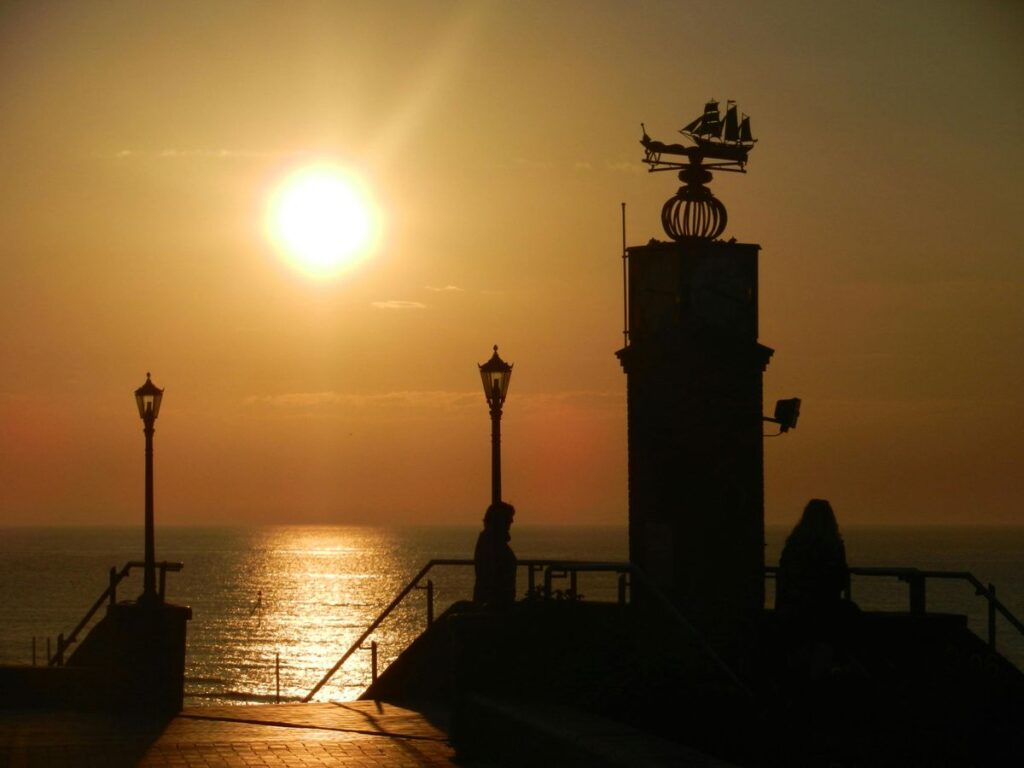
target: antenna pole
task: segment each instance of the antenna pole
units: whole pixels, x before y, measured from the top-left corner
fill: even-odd
[[[629,346],[629,327],[628,304],[628,273],[627,266],[628,256],[626,246],[626,202],[621,202],[622,236],[622,254],[623,276],[623,297],[624,319],[624,346]]]

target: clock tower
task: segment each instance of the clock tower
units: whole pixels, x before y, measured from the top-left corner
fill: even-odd
[[[617,353],[627,377],[630,558],[723,655],[736,655],[764,606],[764,571],[762,378],[773,351],[758,342],[758,245],[718,241],[727,220],[724,207],[704,185],[712,178],[708,168],[742,171],[752,144],[746,119],[747,139],[718,138],[701,132],[700,118],[682,131],[695,142],[693,147],[652,141],[644,132],[645,161],[652,171],[674,169],[685,184],[664,206],[661,219],[671,240],[626,248],[627,345]],[[710,102],[703,117],[710,124],[717,119],[717,103]]]

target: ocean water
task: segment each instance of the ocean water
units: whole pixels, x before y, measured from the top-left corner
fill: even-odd
[[[246,528],[160,528],[157,532],[157,559],[183,561],[184,570],[167,575],[167,599],[194,609],[188,632],[186,694],[189,703],[275,701],[300,699],[306,694],[428,560],[436,558],[471,558],[477,530],[469,527],[401,528],[341,526],[267,526]],[[69,632],[106,587],[108,568],[141,558],[142,532],[135,528],[0,528],[0,664],[31,664],[33,637],[37,638],[38,660],[42,664],[46,638]],[[901,566],[973,572],[982,582],[996,584],[1000,598],[1018,618],[1024,618],[1024,528],[850,528],[844,532],[851,566]],[[512,544],[519,558],[625,561],[628,543],[624,527],[514,527]],[[415,590],[375,632],[381,670],[426,626],[426,592]],[[972,630],[984,637],[987,630],[986,605],[965,582],[928,582],[928,610],[967,613]],[[316,697],[320,700],[349,700],[357,697],[370,681],[371,654],[368,649],[357,651]],[[856,578],[853,598],[866,610],[906,610],[907,586],[894,578]],[[432,570],[436,613],[472,593],[472,567],[447,566]],[[1024,638],[1000,618],[997,643],[1001,652],[1024,669]],[[614,575],[581,576],[579,589],[587,599],[615,599]],[[766,536],[766,563],[776,564],[787,531],[769,527]],[[119,600],[135,597],[141,590],[142,570],[137,570],[119,587]],[[525,591],[526,573],[519,570],[520,593]],[[766,587],[771,603],[773,584]]]

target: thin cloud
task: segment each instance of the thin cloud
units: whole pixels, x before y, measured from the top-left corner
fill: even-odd
[[[533,393],[524,395],[520,398],[521,406],[528,409],[545,411],[555,408],[571,407],[589,410],[621,410],[625,400],[625,393],[617,391],[593,390],[576,390],[570,391],[543,393]]]
[[[626,161],[622,160],[611,162],[606,162],[604,166],[607,171],[618,173],[639,174],[646,173],[638,156],[637,160]]]
[[[275,395],[249,396],[244,402],[246,406],[288,410],[316,409],[320,410],[336,408],[346,409],[441,409],[448,410],[478,405],[480,396],[477,392],[457,391],[400,391],[368,395],[326,391],[305,393],[291,393]]]
[[[251,396],[244,400],[245,404],[251,406],[263,405],[278,408],[310,408],[337,404],[341,402],[343,396],[335,392],[325,391],[323,392],[299,393],[292,393],[277,395]]]
[[[163,158],[189,158],[193,157],[206,158],[215,158],[219,159],[231,157],[246,156],[251,156],[251,153],[245,153],[223,149],[211,150],[193,150],[171,149],[169,148],[158,151],[157,156]]]
[[[463,288],[450,284],[443,287],[429,286],[425,286],[425,290],[433,292],[464,292]]]
[[[304,153],[282,152],[273,152],[252,150],[214,149],[192,149],[166,148],[154,151],[125,148],[107,156],[118,160],[132,158],[186,159],[194,158],[207,159],[262,158],[292,157],[300,156]]]
[[[478,391],[397,391],[374,394],[358,394],[333,391],[307,392],[249,396],[244,401],[245,406],[289,410],[376,409],[392,410],[399,409],[439,409],[450,410],[468,407],[477,408],[482,397]],[[616,413],[620,411],[625,397],[624,391],[577,390],[551,393],[524,393],[515,397],[516,407],[532,411],[537,410],[548,411],[554,408],[571,407],[592,410],[614,409]]]
[[[510,162],[513,167],[531,170],[548,170],[552,168],[552,164],[548,161],[537,160],[520,157],[511,158]]]
[[[400,300],[389,300],[383,301],[370,302],[372,306],[379,309],[392,310],[420,310],[425,309],[427,305],[420,302]]]

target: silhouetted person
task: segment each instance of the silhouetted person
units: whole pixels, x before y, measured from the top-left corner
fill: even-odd
[[[509,544],[511,527],[515,511],[513,506],[505,502],[496,502],[489,506],[483,519],[484,527],[477,540],[474,558],[475,569],[474,602],[486,606],[503,608],[514,603],[516,586],[516,557]]]
[[[788,537],[781,555],[777,578],[776,609],[788,617],[811,616],[832,612],[840,602],[849,578],[844,543],[832,507],[826,499],[812,499],[807,503],[801,518]]]
[[[800,520],[789,535],[782,552],[777,578],[776,607],[787,651],[789,668],[794,680],[817,680],[850,670],[850,652],[857,643],[859,609],[842,595],[848,586],[849,575],[844,544],[831,504],[824,499],[812,499],[807,504]]]

